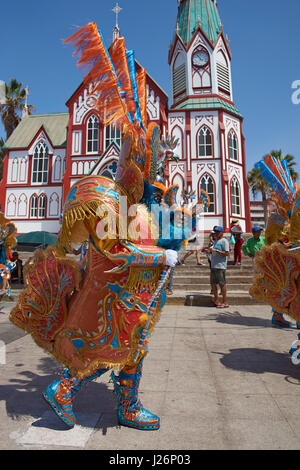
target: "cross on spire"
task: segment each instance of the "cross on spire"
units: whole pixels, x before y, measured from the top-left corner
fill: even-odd
[[[116,14],[116,27],[118,27],[118,17],[119,13],[123,10],[118,4],[118,2],[117,2],[115,7],[111,10]]]

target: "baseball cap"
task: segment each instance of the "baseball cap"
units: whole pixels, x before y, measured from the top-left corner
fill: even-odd
[[[257,227],[253,227],[252,230],[253,233],[256,232],[264,230],[260,227],[256,226]]]
[[[224,228],[220,226],[215,226],[214,228],[214,232],[224,232]]]

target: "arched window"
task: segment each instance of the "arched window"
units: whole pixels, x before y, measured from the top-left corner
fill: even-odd
[[[104,176],[109,178],[115,180],[116,173],[117,169],[117,161],[115,160],[104,167],[103,169],[100,173],[101,176]]]
[[[33,160],[32,179],[32,183],[48,183],[48,167],[49,163],[48,148],[43,141],[38,143],[34,151]]]
[[[56,181],[59,181],[61,178],[61,158],[58,154],[55,159],[54,166],[54,178],[52,178]]]
[[[27,196],[23,193],[19,196],[18,201],[18,217],[27,217]]]
[[[13,182],[17,182],[18,178],[18,169],[19,163],[18,158],[14,158],[13,162],[12,163],[12,174],[11,181]]]
[[[16,216],[16,203],[17,205],[16,197],[15,195],[11,193],[8,198],[7,203],[7,208],[6,215],[9,216]]]
[[[178,140],[178,143],[176,149],[174,149],[174,153],[180,158],[184,158],[183,145],[183,133],[182,129],[178,126],[176,126],[172,129],[171,136],[175,138],[175,140]]]
[[[38,218],[40,219],[44,219],[46,215],[46,196],[43,194],[39,196],[38,203]]]
[[[198,145],[199,157],[212,157],[213,155],[213,141],[212,134],[210,130],[207,126],[203,126],[200,130],[198,136]]]
[[[35,194],[31,197],[30,204],[30,218],[37,218],[38,208],[38,198],[36,194]]]
[[[78,174],[77,172],[78,175],[83,175],[83,170],[84,172],[83,167],[84,169],[83,164],[83,162],[79,162],[78,165],[77,170]]]
[[[238,159],[238,139],[236,134],[232,129],[231,132],[229,134],[229,159],[237,161]]]
[[[20,168],[19,181],[22,182],[26,182],[27,176],[27,160],[26,158],[22,158],[20,164]]]
[[[94,115],[90,116],[90,117],[87,122],[87,153],[97,153],[99,148],[99,122],[98,118]]]
[[[231,194],[232,210],[232,214],[239,215],[241,215],[241,196],[240,187],[238,181],[236,177],[233,177],[231,184]]]
[[[121,150],[121,133],[119,129],[117,129],[114,125],[110,125],[106,127],[105,132],[105,150],[114,142]]]
[[[74,162],[72,164],[72,175],[77,175],[77,164],[78,163]]]
[[[54,193],[52,193],[49,199],[49,216],[58,216],[59,214],[59,204],[60,200],[58,195],[55,191]]]
[[[35,194],[31,196],[30,203],[30,218],[35,218],[44,219],[46,216],[46,195],[42,193],[39,197]]]
[[[204,174],[200,181],[200,189],[202,189],[208,193],[210,200],[210,206],[203,211],[206,213],[215,213],[215,185],[213,179],[208,174]]]

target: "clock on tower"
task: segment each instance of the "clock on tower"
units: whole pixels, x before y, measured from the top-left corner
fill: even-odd
[[[208,63],[209,61],[209,53],[203,48],[195,51],[192,56],[192,63],[195,68],[201,68],[205,67]]]

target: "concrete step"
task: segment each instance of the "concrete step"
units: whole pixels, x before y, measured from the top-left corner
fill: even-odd
[[[210,285],[208,282],[206,285],[203,283],[193,284],[189,283],[182,284],[184,283],[177,283],[174,279],[173,289],[179,289],[184,290],[188,292],[192,290],[196,290],[199,292],[210,292]],[[244,284],[240,283],[231,283],[227,281],[227,290],[229,293],[238,291],[245,292],[249,292],[249,290],[252,284],[251,282],[245,283]]]
[[[190,285],[192,286],[197,285],[201,285],[210,284],[210,276],[200,276],[190,277],[174,276],[174,285]],[[226,280],[227,284],[252,284],[252,277],[248,276],[236,276],[232,277],[227,275]]]
[[[181,269],[177,268],[179,267],[175,267],[174,274],[174,275],[181,276],[205,276],[210,275],[210,268],[206,268],[206,267],[198,269],[189,268]],[[227,269],[226,272],[228,275],[235,276],[253,276],[254,272],[255,272],[254,269]]]
[[[174,290],[173,296],[168,296],[165,304],[170,305],[200,306],[215,307],[212,295],[208,293],[190,292],[179,290]],[[260,305],[262,303],[253,298],[246,292],[236,291],[237,292],[232,292],[227,295],[227,300],[229,305]]]
[[[188,268],[192,267],[199,268],[209,267],[209,263],[206,259],[202,259],[201,261],[202,265],[197,265],[197,262],[193,261],[194,262],[190,262],[186,261],[184,264],[180,264],[176,266],[179,268],[184,268],[188,267]],[[253,268],[253,262],[247,260],[247,262],[243,261],[241,265],[234,265],[234,261],[229,261],[227,267],[229,269],[234,269],[249,268]]]

